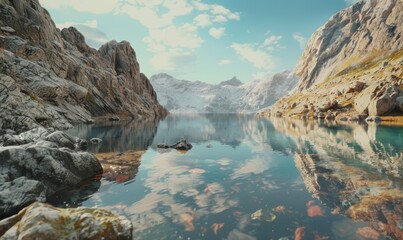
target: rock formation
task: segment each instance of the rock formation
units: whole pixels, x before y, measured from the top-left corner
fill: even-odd
[[[16,239],[114,239],[131,240],[133,227],[131,222],[126,218],[117,216],[106,210],[100,209],[89,209],[85,208],[69,209],[59,209],[43,203],[33,203],[28,207],[23,209],[16,215],[0,221],[0,237],[7,240]]]
[[[52,127],[60,129],[71,127],[71,124],[89,122],[91,117],[112,114],[121,114],[130,116],[134,118],[149,117],[158,117],[166,114],[165,110],[158,104],[156,94],[146,76],[141,73],[134,51],[128,42],[120,42],[112,41],[102,46],[98,51],[89,47],[86,43],[82,34],[72,27],[60,31],[55,26],[48,12],[40,6],[38,0],[1,0],[0,5],[1,18],[0,23],[0,110],[0,128],[29,129],[39,126]]]
[[[60,131],[52,132],[43,128],[36,128],[18,135],[4,134],[0,140],[0,217],[9,216],[16,213],[22,208],[35,201],[45,202],[46,198],[63,189],[77,185],[86,179],[93,177],[94,175],[102,173],[102,167],[94,155],[83,151],[87,146],[87,141],[70,136]]]
[[[296,73],[300,78],[297,88],[293,95],[280,99],[271,109],[271,116],[278,112],[285,116],[305,116],[311,119],[316,111],[325,112],[330,110],[340,117],[364,115],[403,115],[396,100],[403,95],[403,2],[398,0],[369,0],[359,2],[350,7],[343,10],[331,17],[328,22],[316,31],[311,37],[296,67]],[[330,102],[337,102],[337,104],[325,110],[321,109]]]

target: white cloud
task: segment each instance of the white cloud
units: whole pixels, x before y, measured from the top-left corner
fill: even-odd
[[[276,49],[281,48],[285,48],[279,44],[279,42],[282,38],[282,36],[277,36],[273,35],[266,38],[263,44],[263,45],[266,49],[270,51],[274,51]]]
[[[197,26],[199,26],[203,28],[206,27],[211,26],[213,24],[210,19],[210,15],[206,14],[202,14],[198,15],[198,16],[194,18],[194,20]]]
[[[60,8],[67,7],[72,8],[78,11],[96,14],[103,14],[108,13],[118,15],[124,15],[138,22],[146,28],[149,33],[143,39],[148,49],[153,55],[150,61],[155,70],[175,69],[183,59],[193,59],[195,50],[200,47],[203,42],[200,31],[205,28],[209,27],[208,33],[213,37],[217,39],[222,38],[226,27],[213,25],[217,24],[221,25],[232,20],[240,20],[240,13],[233,12],[221,5],[215,4],[208,4],[201,0],[106,0],[102,1],[96,0],[72,0],[68,1],[56,0],[40,0],[43,5],[48,8]],[[184,17],[193,19],[192,24],[183,21]],[[96,26],[87,23],[80,26],[96,28]],[[78,27],[79,23],[63,23],[73,25]]]
[[[223,35],[225,31],[225,28],[223,27],[218,28],[212,27],[214,28],[210,28],[209,33],[211,36],[217,39],[220,39]]]
[[[100,14],[110,12],[118,6],[119,0],[110,0],[106,1],[92,0],[71,0],[67,1],[63,0],[40,0],[40,3],[46,8],[54,9],[56,8],[67,7],[71,7],[76,10],[82,12],[87,12],[96,14]]]
[[[301,49],[304,49],[306,45],[306,38],[301,35],[301,33],[296,32],[292,34],[292,37],[298,42]]]
[[[223,59],[219,60],[218,64],[221,65],[226,65],[231,64],[232,61],[228,59]]]
[[[237,54],[247,61],[253,64],[256,68],[271,71],[275,65],[272,56],[262,49],[252,44],[246,44],[232,43],[231,47]]]

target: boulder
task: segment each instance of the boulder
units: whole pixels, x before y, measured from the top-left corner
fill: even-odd
[[[396,86],[394,85],[392,86],[386,86],[381,89],[374,99],[372,99],[368,107],[368,114],[371,116],[381,116],[395,109],[396,103],[396,99],[399,94],[400,89]]]
[[[16,135],[9,135],[5,142],[4,146],[0,148],[0,187],[0,201],[4,207],[0,209],[0,217],[9,216],[34,201],[45,201],[46,197],[50,196],[60,190],[77,185],[84,180],[92,177],[97,174],[102,173],[102,167],[94,155],[87,152],[79,151],[85,141],[68,135],[68,134],[58,131],[52,133],[43,128],[39,128]],[[14,191],[9,191],[11,186]]]
[[[366,86],[365,82],[357,81],[353,83],[348,86],[347,87],[345,91],[346,93],[361,92]]]
[[[133,227],[131,222],[124,217],[119,217],[108,211],[103,209],[88,208],[66,209],[55,208],[47,204],[36,202],[21,210],[18,214],[0,221],[0,237],[3,239],[118,239],[127,240],[132,239],[132,233]]]
[[[361,114],[368,114],[371,116],[381,116],[391,111],[395,108],[396,104],[396,100],[400,92],[400,88],[396,85],[390,82],[378,81],[367,88],[359,94],[355,100],[355,104],[354,106],[356,111]]]

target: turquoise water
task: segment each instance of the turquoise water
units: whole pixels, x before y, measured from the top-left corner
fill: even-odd
[[[61,207],[74,207],[78,206],[107,208],[130,219],[134,226],[134,239],[321,239],[398,239],[403,237],[403,166],[403,128],[360,124],[340,126],[325,122],[310,123],[299,121],[288,122],[283,119],[266,120],[250,115],[171,115],[160,122],[135,122],[107,123],[76,127],[68,132],[87,140],[95,136],[104,140],[100,145],[90,145],[90,151],[107,157],[109,166],[104,176],[88,182],[81,187],[60,193],[50,202]],[[194,146],[189,152],[180,152],[173,149],[156,149],[157,144],[163,143],[172,144],[181,139],[187,139]],[[134,163],[136,159],[142,161],[138,169]],[[113,161],[119,156],[125,160]]]

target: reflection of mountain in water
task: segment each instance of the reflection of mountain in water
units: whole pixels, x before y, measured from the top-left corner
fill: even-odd
[[[370,125],[366,126],[357,124],[349,126],[340,126],[310,123],[301,121],[286,121],[282,119],[273,119],[273,123],[276,129],[294,138],[298,147],[295,156],[295,163],[303,178],[308,191],[332,209],[336,213],[340,213],[348,216],[354,220],[369,221],[373,228],[393,239],[403,239],[403,185],[401,180],[403,168],[403,128]]]
[[[92,125],[82,125],[69,130],[69,134],[85,139],[98,138],[102,139],[102,143],[95,145],[90,145],[90,151],[97,152],[124,152],[128,150],[146,150],[151,144],[157,131],[157,127],[159,122],[158,118],[153,120],[143,120],[112,122],[104,122]]]
[[[160,143],[164,143],[171,144],[176,142],[181,139],[186,139],[193,144],[194,143],[201,143],[212,140],[215,140],[227,145],[234,147],[239,146],[240,142],[244,137],[244,133],[239,129],[242,129],[242,118],[251,117],[246,115],[235,115],[205,114],[200,115],[196,114],[194,115],[169,115],[159,126],[159,130],[155,138],[154,144],[155,146]]]
[[[177,115],[169,115],[166,120],[159,125],[157,134],[153,144],[154,148],[157,144],[164,143],[171,144],[176,142],[181,139],[186,139],[193,144],[202,144],[208,141],[217,141],[223,144],[236,148],[244,141],[252,145],[253,148],[266,149],[271,149],[288,153],[293,149],[292,141],[284,135],[275,131],[271,123],[256,117],[254,115],[234,114],[179,114]]]

